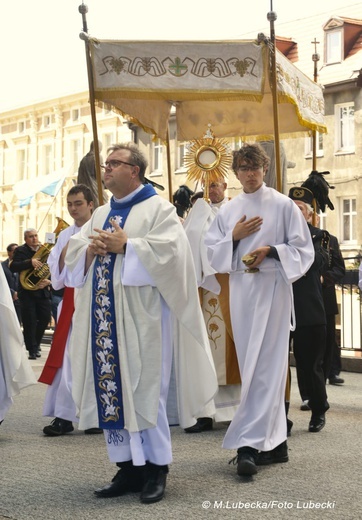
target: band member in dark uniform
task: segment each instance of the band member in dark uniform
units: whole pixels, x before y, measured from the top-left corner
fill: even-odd
[[[326,318],[322,292],[321,277],[329,265],[329,236],[328,232],[312,226],[309,221],[313,211],[312,205],[314,197],[313,193],[308,189],[303,187],[295,187],[290,189],[289,196],[299,207],[308,224],[311,234],[315,251],[315,259],[311,267],[303,277],[293,283],[294,304],[296,324],[295,330],[292,334],[294,355],[296,361],[297,377],[300,378],[298,372],[302,374],[302,379],[309,399],[308,403],[312,413],[309,428],[309,432],[319,432],[325,425],[325,412],[330,408],[327,399],[323,365],[326,341]]]
[[[37,290],[30,290],[24,287],[19,282],[18,291],[18,296],[20,301],[25,345],[29,353],[29,359],[35,359],[41,356],[40,351],[40,344],[45,330],[51,319],[51,299],[50,280],[46,279],[39,282]],[[37,231],[32,228],[24,230],[24,244],[16,248],[13,259],[10,265],[10,271],[20,273],[25,270],[39,268],[44,264],[37,258],[33,258],[40,246]]]

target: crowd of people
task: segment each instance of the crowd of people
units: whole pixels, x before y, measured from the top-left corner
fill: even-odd
[[[237,451],[233,461],[240,477],[256,475],[258,466],[289,462],[287,438],[291,428],[287,421],[290,382],[289,351],[294,353],[302,405],[311,412],[308,430],[316,434],[325,427],[328,404],[326,384],[343,384],[338,367],[339,350],[335,336],[335,285],[344,274],[344,264],[337,239],[314,225],[313,192],[304,187],[293,187],[287,197],[264,183],[270,159],[259,144],[246,144],[233,154],[232,169],[244,190],[231,200],[225,194],[227,185],[223,176],[207,184],[208,199],[184,189],[175,200],[178,208],[188,207],[187,216],[157,194],[153,186],[145,181],[147,160],[135,143],[123,143],[112,146],[103,165],[103,185],[113,196],[96,210],[93,165],[87,182],[74,185],[67,194],[67,208],[74,223],[61,232],[47,259],[50,273],[33,288],[21,284],[22,273],[43,267],[36,253],[40,246],[36,229],[25,229],[23,245],[10,244],[0,277],[3,313],[0,352],[5,348],[4,333],[13,339],[9,348],[15,360],[9,364],[1,354],[2,372],[9,371],[10,377],[0,381],[0,421],[3,420],[15,394],[35,381],[29,362],[41,355],[41,341],[51,315],[52,290],[62,292],[52,344],[39,381],[47,385],[43,414],[54,419],[43,431],[50,438],[71,433],[75,423],[87,434],[104,434],[109,460],[118,467],[112,482],[94,491],[97,497],[104,498],[139,492],[141,503],[155,503],[164,497],[172,451],[168,405],[171,375],[175,380],[174,412],[186,433],[198,434],[212,429],[215,420],[229,423],[222,446]],[[187,205],[180,196],[187,194]],[[362,269],[358,285],[362,288]]]

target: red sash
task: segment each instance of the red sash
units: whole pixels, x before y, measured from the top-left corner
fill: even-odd
[[[72,318],[74,311],[74,288],[65,287],[62,303],[62,309],[54,333],[50,351],[42,372],[38,381],[46,384],[51,385],[54,379],[58,369],[62,367],[64,355],[67,339],[71,324]]]

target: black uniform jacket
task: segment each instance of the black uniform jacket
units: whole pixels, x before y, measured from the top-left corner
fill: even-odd
[[[326,325],[326,317],[323,299],[321,277],[329,266],[329,258],[328,243],[329,233],[325,231],[308,224],[312,237],[315,253],[315,258],[313,263],[307,273],[293,284],[294,304],[296,319],[296,326]]]

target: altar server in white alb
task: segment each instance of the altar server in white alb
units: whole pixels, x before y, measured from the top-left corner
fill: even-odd
[[[39,381],[48,385],[43,408],[43,416],[56,417],[50,424],[44,427],[43,433],[48,436],[54,437],[67,434],[74,430],[73,423],[77,423],[76,408],[71,392],[72,378],[69,355],[69,341],[72,329],[71,323],[74,310],[74,289],[68,286],[67,279],[68,270],[64,264],[65,255],[70,237],[79,232],[81,228],[91,217],[93,209],[93,196],[91,191],[85,184],[79,184],[72,187],[67,195],[67,206],[69,214],[74,220],[74,224],[66,228],[60,233],[56,243],[51,251],[47,262],[50,269],[52,285],[55,290],[64,289],[64,295],[58,309],[58,319],[50,351]],[[95,427],[85,430],[86,434],[102,433],[101,429]]]
[[[172,459],[170,432],[166,412],[166,402],[173,355],[179,392],[180,424],[184,427],[193,426],[198,413],[213,397],[217,390],[217,380],[198,298],[196,278],[189,243],[173,205],[159,196],[150,184],[143,184],[147,161],[135,144],[127,143],[112,146],[104,166],[104,184],[114,194],[109,203],[97,209],[88,223],[84,225],[80,233],[71,238],[65,263],[72,272],[72,281],[75,286],[83,286],[75,311],[71,344],[71,360],[73,375],[73,395],[79,412],[79,428],[93,427],[95,421],[104,429],[109,459],[121,468],[111,483],[95,492],[98,497],[114,497],[130,492],[141,492],[141,502],[146,503],[158,502],[164,496],[168,466]]]
[[[286,419],[284,399],[288,366],[288,344],[293,312],[292,297],[292,283],[303,276],[313,262],[314,252],[310,234],[305,221],[287,197],[266,186],[263,179],[269,163],[269,158],[258,144],[246,144],[238,151],[234,152],[232,168],[243,187],[243,192],[220,209],[206,236],[205,242],[208,247],[209,259],[212,267],[219,272],[230,272],[230,305],[231,319],[242,383],[240,406],[225,435],[223,447],[237,450],[236,462],[238,475],[254,475],[257,471],[257,465],[288,461]]]
[[[27,358],[27,352],[24,346],[24,340],[13,302],[11,292],[6,279],[3,269],[0,267],[0,424],[4,419],[9,409],[13,403],[13,398],[23,389],[31,385],[36,384],[36,379],[30,364]]]

